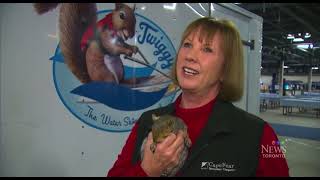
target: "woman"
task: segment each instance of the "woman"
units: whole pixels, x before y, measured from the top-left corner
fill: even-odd
[[[151,115],[173,114],[183,120],[188,125],[188,134],[192,144],[187,160],[176,176],[289,176],[287,163],[283,153],[280,149],[277,137],[273,130],[265,121],[234,106],[231,102],[239,100],[243,93],[243,52],[240,34],[234,25],[229,20],[217,20],[206,17],[198,19],[190,24],[183,33],[178,53],[172,73],[176,84],[182,89],[182,93],[173,104],[143,113],[133,128],[120,155],[112,168],[108,171],[108,176],[160,176],[166,168],[177,165],[184,141],[187,136],[181,132],[176,135],[172,134],[157,146],[153,153],[149,148],[152,143],[152,134],[149,130],[152,124]],[[148,137],[144,150],[144,155],[142,159],[139,154],[144,137]],[[280,150],[275,152],[274,148]]]

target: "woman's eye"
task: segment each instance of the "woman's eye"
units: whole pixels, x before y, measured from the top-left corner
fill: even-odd
[[[202,51],[210,53],[214,51],[210,48],[208,47],[206,47],[202,49],[204,50]]]
[[[183,42],[183,47],[187,48],[191,47],[191,43],[185,42],[184,44]]]
[[[121,11],[119,16],[120,16],[121,19],[124,20],[126,16],[125,12]]]

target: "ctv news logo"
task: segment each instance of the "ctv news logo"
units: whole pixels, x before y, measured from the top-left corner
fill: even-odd
[[[286,150],[284,146],[284,142],[276,141],[272,141],[272,145],[261,145],[261,153],[263,158],[285,158],[285,156]]]

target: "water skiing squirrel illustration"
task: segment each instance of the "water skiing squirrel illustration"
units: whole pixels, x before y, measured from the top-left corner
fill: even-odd
[[[59,27],[60,47],[66,63],[73,74],[83,83],[87,83],[93,81],[101,81],[128,84],[134,84],[139,83],[139,80],[148,79],[147,77],[124,79],[124,66],[120,57],[121,53],[127,56],[131,56],[139,51],[137,46],[127,44],[125,41],[130,38],[134,37],[135,33],[136,18],[134,13],[135,7],[132,8],[125,4],[121,3],[115,3],[115,8],[111,13],[107,14],[104,18],[97,22],[97,9],[95,3],[63,3],[60,5],[59,18]],[[57,8],[58,3],[34,3],[33,6],[36,12],[41,15]]]

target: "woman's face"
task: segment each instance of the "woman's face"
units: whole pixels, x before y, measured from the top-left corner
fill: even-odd
[[[221,81],[223,76],[224,60],[223,52],[221,46],[222,38],[219,32],[215,33],[214,39],[209,40],[210,44],[206,44],[206,39],[200,42],[199,37],[199,30],[194,32],[190,33],[182,43],[178,53],[177,63],[176,70],[177,78],[180,86],[184,91],[188,91],[194,93],[208,93],[208,91],[219,91],[220,86],[219,81]]]

